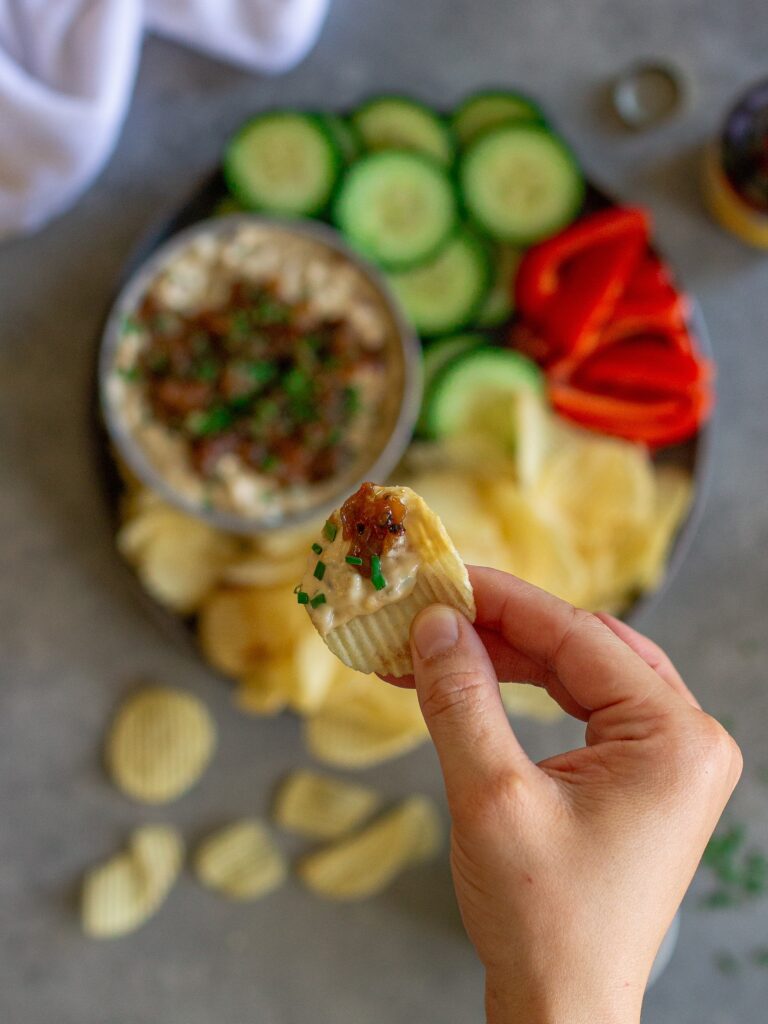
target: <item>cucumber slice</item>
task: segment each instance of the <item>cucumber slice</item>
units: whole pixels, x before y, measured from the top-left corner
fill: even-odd
[[[341,161],[339,150],[326,128],[322,119],[314,115],[291,112],[272,112],[255,117],[244,125],[229,143],[224,157],[224,171],[230,190],[247,209],[269,211],[289,216],[307,216],[319,213],[327,205],[336,181]]]
[[[438,339],[428,344],[423,350],[423,391],[424,397],[421,414],[416,429],[421,433],[427,433],[426,411],[433,382],[441,369],[456,357],[469,350],[486,344],[487,340],[483,335],[474,333],[453,335]]]
[[[492,278],[492,266],[486,246],[469,230],[464,229],[451,239],[446,244],[433,259],[412,269],[389,275],[390,284],[418,334],[428,336],[456,331],[469,324],[488,292]]]
[[[362,106],[352,116],[352,121],[368,150],[399,149],[420,152],[446,165],[452,162],[454,155],[454,146],[451,132],[443,119],[424,105],[405,97],[392,95],[375,98]]]
[[[535,121],[543,124],[545,119],[540,107],[528,97],[517,92],[505,90],[485,90],[469,96],[454,111],[451,121],[454,131],[460,145],[465,146],[482,133],[504,121],[517,120]]]
[[[472,436],[493,440],[503,448],[513,449],[515,442],[515,414],[513,398],[519,391],[529,391],[542,396],[544,389],[543,375],[537,365],[519,353],[509,350],[484,346],[470,350],[452,359],[439,370],[432,383],[425,408],[425,420],[428,433],[437,439]]]
[[[457,213],[456,199],[449,178],[438,164],[419,154],[393,150],[368,155],[359,160],[346,172],[334,204],[334,219],[351,243],[366,255],[390,269],[403,269],[427,261],[441,248],[455,228]]]
[[[466,149],[460,165],[460,180],[465,203],[472,217],[494,238],[523,246],[529,245],[550,236],[571,222],[582,205],[585,189],[583,177],[573,156],[564,143],[542,126],[522,122],[506,123],[483,134]]]
[[[494,249],[494,278],[493,283],[477,315],[476,321],[479,326],[486,328],[497,327],[511,317],[514,310],[514,282],[522,254],[516,248],[500,243]]]
[[[351,163],[358,158],[363,148],[362,140],[356,128],[351,124],[349,120],[337,114],[331,113],[321,113],[319,115],[327,131],[337,146],[343,160],[347,164]]]

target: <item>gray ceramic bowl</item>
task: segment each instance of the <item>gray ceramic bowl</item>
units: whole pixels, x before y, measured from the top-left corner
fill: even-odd
[[[310,221],[291,221],[251,214],[234,214],[199,222],[174,235],[153,252],[132,274],[121,290],[109,313],[102,338],[98,366],[99,391],[102,415],[112,443],[120,456],[141,481],[164,497],[168,502],[222,530],[247,534],[288,527],[328,512],[366,479],[384,480],[399,461],[410,441],[419,410],[422,386],[420,345],[380,273],[350,249],[330,226]],[[361,272],[381,299],[383,309],[391,322],[402,384],[399,398],[381,435],[350,473],[341,473],[318,497],[317,502],[295,511],[269,513],[254,519],[227,511],[206,508],[175,490],[154,466],[123,421],[109,395],[108,383],[114,372],[115,357],[122,337],[125,318],[135,311],[153,281],[168,261],[200,236],[224,237],[251,223],[310,239],[345,258]]]

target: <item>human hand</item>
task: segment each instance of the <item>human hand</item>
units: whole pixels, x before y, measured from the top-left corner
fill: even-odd
[[[610,616],[588,614],[506,573],[470,568],[477,605],[476,628],[454,610],[436,605],[419,613],[411,629],[415,687],[441,763],[452,821],[451,864],[464,925],[486,969],[486,1011],[489,1024],[626,1024],[639,1021],[643,994],[656,952],[694,873],[705,846],[741,773],[740,749],[719,723],[703,712],[664,653],[650,641]],[[565,710],[587,722],[585,746],[533,764],[514,737],[500,698],[497,680],[529,680],[544,686]]]

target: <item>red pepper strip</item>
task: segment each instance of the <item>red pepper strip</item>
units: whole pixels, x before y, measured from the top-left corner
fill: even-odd
[[[582,357],[599,345],[601,330],[610,318],[623,292],[646,243],[644,237],[637,232],[592,246],[574,259],[562,274],[557,294],[535,320],[535,324],[557,351]]]
[[[640,209],[614,207],[583,217],[557,235],[529,249],[524,256],[517,271],[515,284],[516,306],[524,316],[535,318],[556,294],[560,286],[562,273],[567,262],[586,252],[595,245],[629,235],[640,236],[646,241],[650,232],[646,214]]]
[[[549,390],[550,399],[555,409],[563,415],[591,429],[657,448],[681,442],[693,436],[708,416],[713,404],[713,395],[711,389],[704,387],[678,397],[658,400],[653,402],[628,400],[580,390],[565,384],[552,383]]]
[[[648,251],[645,256],[639,263],[627,288],[627,295],[634,297],[643,297],[660,293],[669,290],[675,290],[670,273],[666,267],[654,253]]]
[[[617,301],[610,321],[615,322],[631,319],[638,321],[642,319],[664,319],[676,326],[683,326],[689,314],[689,302],[685,295],[676,291],[671,287],[654,293],[634,294],[627,291]]]
[[[570,378],[573,387],[626,396],[679,394],[711,379],[712,371],[709,362],[669,346],[662,340],[649,336],[639,337],[600,349],[576,368]]]

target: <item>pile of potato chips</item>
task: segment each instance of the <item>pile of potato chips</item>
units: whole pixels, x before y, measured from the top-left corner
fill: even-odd
[[[478,454],[476,438],[468,445],[413,444],[393,481],[410,485],[440,517],[465,562],[507,570],[582,607],[619,612],[636,596],[660,584],[670,545],[691,501],[689,474],[670,466],[656,466],[643,447],[573,428],[547,413],[546,443],[521,457],[492,447]],[[195,615],[201,650],[212,666],[237,682],[235,699],[240,709],[260,715],[273,715],[287,708],[306,717],[305,734],[310,750],[321,761],[348,768],[363,767],[403,753],[424,740],[426,733],[413,693],[394,690],[340,665],[317,636],[303,608],[297,604],[292,589],[301,576],[320,522],[244,539],[223,534],[171,507],[134,483],[129,489],[118,545],[149,592],[159,601],[180,615]],[[547,719],[558,713],[548,698],[530,687],[518,688],[507,696],[512,713]]]

